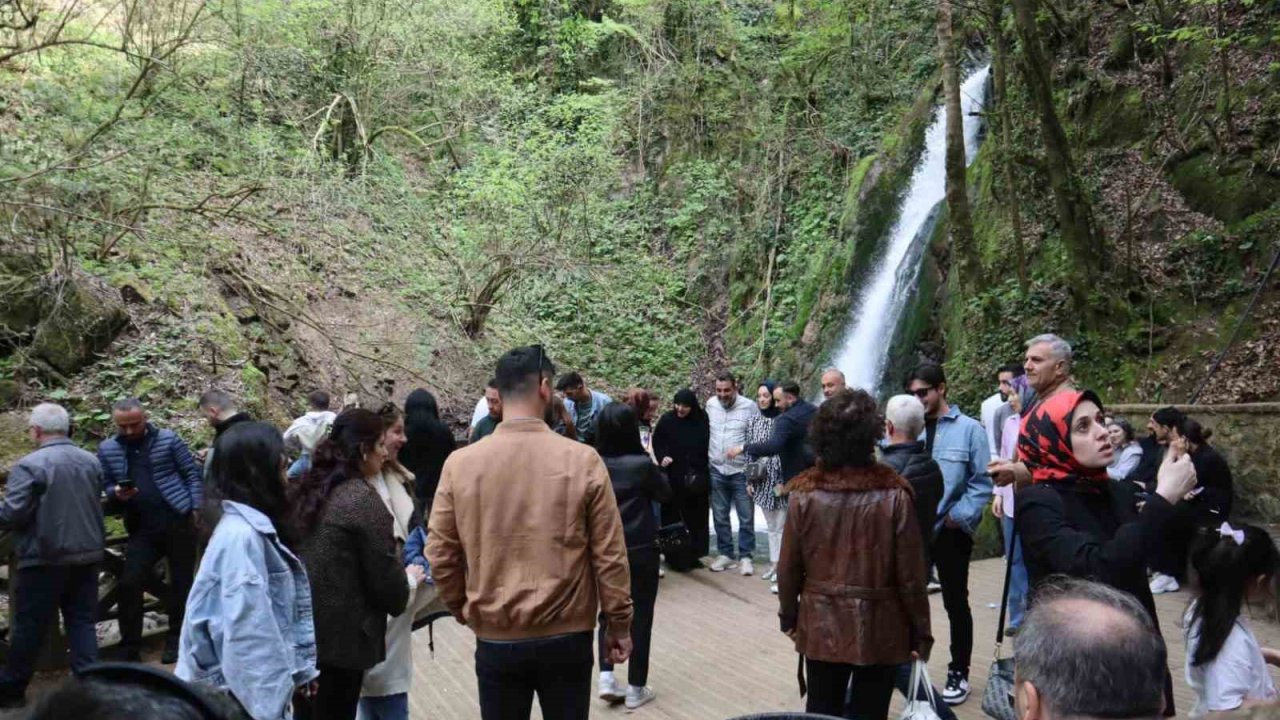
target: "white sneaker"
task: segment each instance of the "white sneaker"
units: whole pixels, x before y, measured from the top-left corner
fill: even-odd
[[[633,710],[642,706],[655,699],[656,695],[650,688],[646,687],[629,686],[626,693],[625,704],[627,709]]]
[[[616,705],[625,701],[627,697],[612,672],[606,673],[602,672],[599,679],[599,689],[598,696],[607,702],[611,705]]]
[[[764,573],[761,577],[761,579],[767,582],[776,582],[776,566],[771,565],[768,571]]]
[[[660,564],[658,572],[658,578],[665,578],[666,572],[665,565]]]
[[[779,592],[779,585],[775,582],[770,584],[770,592],[776,596]]]
[[[720,555],[712,562],[709,569],[713,572],[722,572],[737,566],[736,562],[726,556]]]
[[[752,560],[749,558],[743,558],[740,563],[740,573],[744,576],[749,576],[753,575],[754,571]]]
[[[1156,572],[1149,586],[1153,595],[1175,592],[1179,591],[1180,587],[1175,578]]]

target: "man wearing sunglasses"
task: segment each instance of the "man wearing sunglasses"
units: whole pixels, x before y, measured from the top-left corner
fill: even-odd
[[[945,373],[940,365],[926,364],[915,368],[906,379],[906,391],[917,397],[925,407],[925,429],[920,438],[944,474],[944,494],[938,508],[938,520],[935,525],[932,555],[942,589],[944,605],[951,628],[951,660],[942,699],[951,705],[958,705],[966,701],[970,693],[968,678],[973,642],[973,620],[968,599],[969,566],[974,543],[973,536],[992,497],[992,482],[987,473],[990,454],[986,433],[978,422],[948,403]]]

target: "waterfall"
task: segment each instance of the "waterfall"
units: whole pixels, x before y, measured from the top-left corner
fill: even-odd
[[[898,215],[882,255],[868,274],[853,306],[843,340],[835,353],[832,365],[845,373],[849,386],[863,388],[874,394],[878,391],[899,322],[915,287],[924,250],[935,225],[939,207],[945,198],[946,105],[940,105],[926,133],[925,146],[898,210]],[[988,64],[972,73],[962,84],[961,93],[966,162],[971,163],[978,150],[980,119],[970,114],[984,106],[989,68]]]

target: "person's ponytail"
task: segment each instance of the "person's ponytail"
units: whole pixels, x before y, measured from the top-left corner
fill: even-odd
[[[1197,667],[1212,662],[1219,654],[1234,626],[1248,597],[1248,591],[1259,579],[1273,576],[1280,567],[1280,555],[1270,535],[1263,529],[1250,525],[1233,528],[1225,523],[1219,528],[1205,528],[1194,545],[1189,559],[1198,593],[1191,607],[1191,625],[1199,624],[1199,641],[1190,663]]]

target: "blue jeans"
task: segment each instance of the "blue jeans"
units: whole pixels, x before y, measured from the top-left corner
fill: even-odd
[[[46,633],[60,609],[65,625],[73,672],[79,673],[97,661],[97,648],[95,617],[98,599],[98,564],[69,566],[39,566],[16,570],[14,590],[14,621],[7,664],[0,676],[0,696],[22,697],[31,678]]]
[[[895,677],[895,685],[898,691],[905,697],[908,693],[913,663],[909,662],[898,666]],[[934,710],[941,720],[956,720],[956,716],[949,706],[943,701],[941,691],[933,687],[934,701],[932,705]],[[917,700],[927,700],[927,694],[922,688],[917,695]]]
[[[1010,540],[1013,536],[1014,526],[1014,520],[1008,517],[1001,518],[1006,557],[1010,557],[1009,553],[1012,553],[1013,565],[1009,593],[1008,628],[1020,628],[1026,607],[1026,599],[1029,589],[1029,582],[1028,573],[1024,562],[1020,537],[1010,548]]]
[[[370,697],[360,697],[356,720],[408,720],[409,714],[408,697],[407,693],[401,693],[386,696]]]
[[[752,502],[747,493],[745,472],[725,475],[711,468],[711,500],[713,520],[717,538],[718,553],[731,559],[752,558],[755,549],[754,510]],[[730,516],[730,505],[735,507],[739,522],[738,547],[735,553]]]

